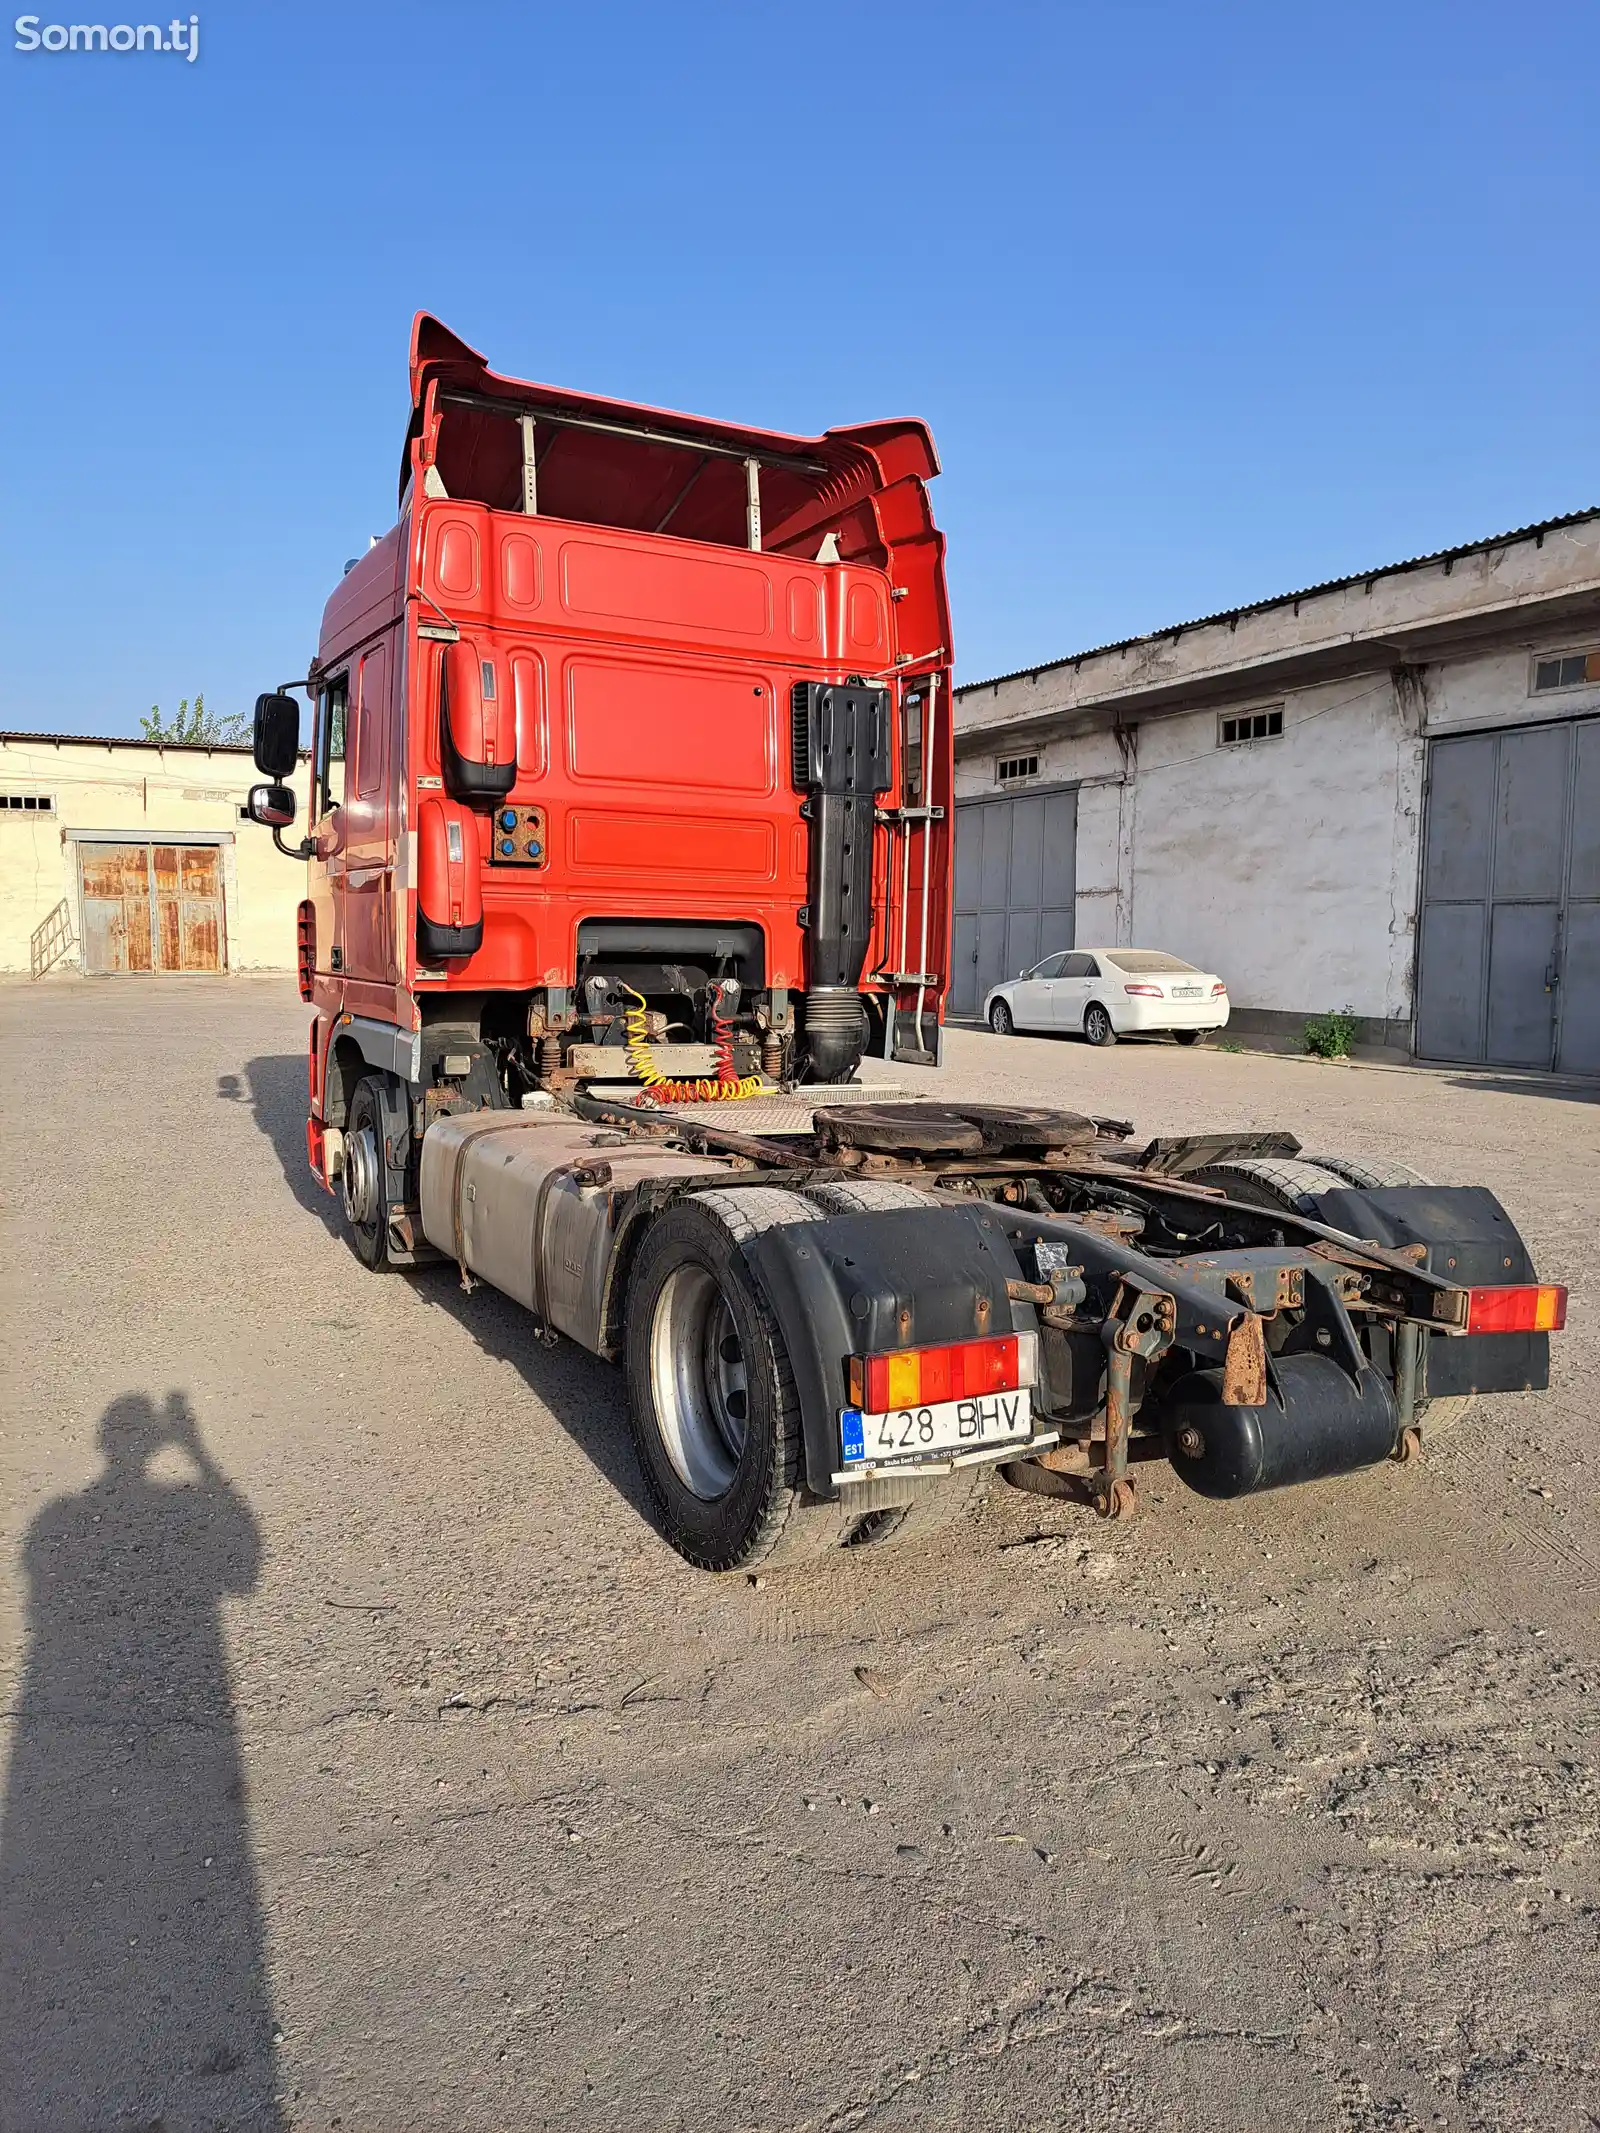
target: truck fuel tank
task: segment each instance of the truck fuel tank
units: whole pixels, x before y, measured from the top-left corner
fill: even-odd
[[[1391,1388],[1379,1372],[1367,1366],[1356,1379],[1329,1356],[1298,1354],[1275,1359],[1270,1373],[1267,1403],[1258,1407],[1231,1406],[1222,1399],[1222,1372],[1212,1369],[1194,1371],[1177,1382],[1161,1407],[1170,1461],[1187,1484],[1209,1498],[1230,1498],[1348,1472],[1387,1460],[1398,1442],[1399,1414]]]
[[[539,1322],[599,1353],[605,1288],[615,1238],[619,1196],[650,1178],[719,1178],[728,1168],[727,1159],[668,1150],[562,1113],[489,1111],[444,1116],[428,1127],[421,1149],[420,1196],[423,1233],[436,1248],[534,1313]]]

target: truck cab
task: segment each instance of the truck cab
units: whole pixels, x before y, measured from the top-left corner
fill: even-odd
[[[412,411],[401,460],[397,524],[352,563],[328,602],[308,681],[313,771],[299,944],[301,991],[314,1006],[308,1152],[324,1183],[338,1179],[356,1086],[373,1071],[399,1082],[413,1139],[443,1111],[505,1106],[622,1064],[630,1008],[664,1057],[731,1051],[740,1079],[845,1082],[865,1051],[934,1064],[950,963],[951,629],[928,486],[938,464],[926,426],[905,420],[789,437],[504,378],[434,318],[417,316],[409,359]],[[404,1260],[404,1221],[387,1241]],[[414,1206],[414,1175],[393,1206]]]

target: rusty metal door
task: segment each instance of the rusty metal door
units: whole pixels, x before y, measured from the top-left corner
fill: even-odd
[[[975,1017],[989,988],[1052,953],[1074,946],[1077,792],[1069,788],[959,804],[956,812],[954,917],[950,1009],[954,1016]]]
[[[218,846],[135,842],[113,844],[85,841],[79,844],[85,970],[97,974],[219,972],[225,967],[221,850]]]
[[[157,922],[158,969],[173,972],[218,972],[223,967],[222,938],[221,852],[216,846],[154,845],[151,852]]]
[[[150,972],[154,968],[148,848],[144,843],[115,844],[85,843],[80,846],[84,967],[89,972],[103,974]]]
[[[1588,1073],[1600,1072],[1600,854],[1588,809],[1600,800],[1600,754],[1591,723],[1569,721],[1438,740],[1430,744],[1415,1046],[1422,1057],[1465,1063]]]

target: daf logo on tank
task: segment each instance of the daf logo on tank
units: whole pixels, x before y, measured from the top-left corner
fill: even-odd
[[[174,18],[167,24],[42,24],[38,15],[25,15],[14,20],[16,51],[57,53],[74,52],[118,53],[149,52],[180,55],[192,64],[198,57],[201,19],[193,13],[186,19]]]

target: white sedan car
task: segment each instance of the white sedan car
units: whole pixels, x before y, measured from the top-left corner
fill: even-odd
[[[1152,1035],[1170,1031],[1178,1043],[1192,1045],[1229,1022],[1229,1001],[1224,981],[1162,951],[1132,948],[1066,951],[1048,957],[1028,971],[989,990],[982,1012],[995,1032],[1004,1035],[1020,1030],[1076,1032],[1098,1046],[1110,1046],[1122,1035]]]

